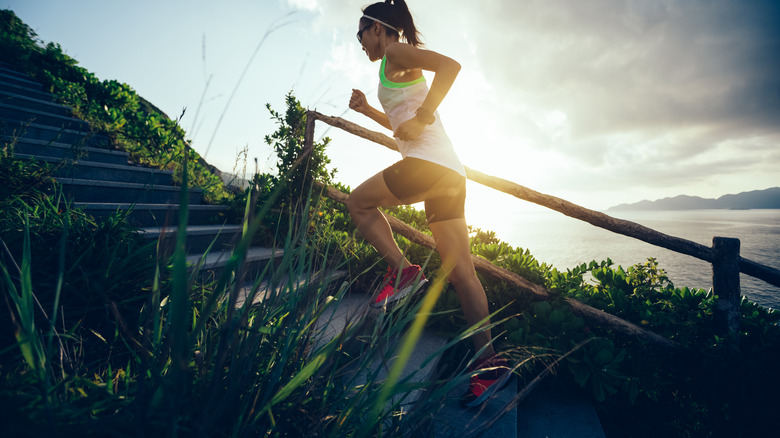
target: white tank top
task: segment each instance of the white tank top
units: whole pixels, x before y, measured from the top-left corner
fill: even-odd
[[[379,71],[380,81],[378,88],[378,97],[394,131],[404,122],[414,117],[416,111],[422,104],[428,92],[428,88],[424,76],[410,82],[398,83],[389,81],[385,74],[386,57],[383,57]],[[465,177],[465,170],[454,150],[452,144],[443,127],[438,112],[434,112],[435,120],[433,124],[427,125],[419,137],[411,141],[405,141],[395,138],[399,150],[403,157],[412,157],[432,162],[450,168]]]

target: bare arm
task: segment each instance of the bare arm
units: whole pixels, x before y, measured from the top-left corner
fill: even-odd
[[[420,49],[407,44],[398,43],[389,45],[386,51],[387,60],[401,67],[409,69],[417,68],[436,73],[428,93],[421,106],[431,112],[435,112],[452,86],[461,68],[460,64],[451,58],[432,51]],[[426,125],[413,118],[400,125],[394,135],[403,140],[410,140],[418,137]]]
[[[351,98],[350,99],[349,107],[357,112],[365,115],[378,123],[387,129],[392,130],[389,120],[386,114],[371,106],[367,102],[365,95],[359,90],[353,89]]]
[[[422,106],[434,113],[447,94],[455,80],[461,68],[460,64],[451,58],[436,52],[417,48],[407,44],[398,43],[389,45],[386,51],[388,61],[409,69],[417,68],[436,73],[430,88]]]

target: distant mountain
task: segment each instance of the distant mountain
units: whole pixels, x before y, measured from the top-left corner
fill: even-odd
[[[713,209],[780,209],[780,187],[725,195],[717,199],[710,199],[684,195],[652,201],[644,200],[636,203],[622,204],[609,208],[608,211],[627,210],[690,210]]]

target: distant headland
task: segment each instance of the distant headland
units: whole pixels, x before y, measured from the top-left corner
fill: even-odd
[[[780,209],[780,186],[763,190],[758,190],[725,195],[715,199],[711,199],[684,195],[652,201],[646,200],[635,203],[617,205],[609,208],[608,211],[647,210],[689,210],[722,209],[740,210],[745,209]]]

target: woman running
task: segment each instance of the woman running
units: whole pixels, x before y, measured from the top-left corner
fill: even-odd
[[[467,322],[471,327],[489,316],[488,304],[484,289],[476,276],[471,258],[468,234],[464,211],[465,195],[465,170],[454,151],[436,110],[448,92],[460,69],[459,62],[436,52],[422,49],[410,11],[403,0],[387,1],[366,6],[359,21],[357,37],[371,62],[380,61],[378,95],[383,111],[371,107],[361,91],[353,90],[349,107],[393,131],[398,150],[403,159],[367,180],[352,191],[347,201],[348,210],[361,235],[374,246],[389,265],[383,288],[371,305],[381,307],[417,290],[426,281],[419,265],[410,264],[395,242],[388,222],[378,208],[424,202],[426,215],[445,272],[456,291]],[[506,383],[510,374],[505,360],[494,353],[489,329],[473,335],[475,351],[483,350],[471,371],[489,369],[472,376],[468,391],[461,398],[461,404],[469,407],[479,405]],[[422,70],[435,73],[429,90]]]

